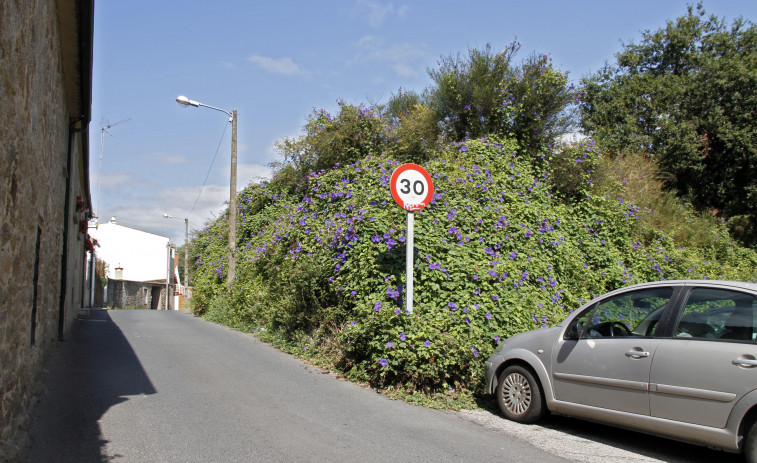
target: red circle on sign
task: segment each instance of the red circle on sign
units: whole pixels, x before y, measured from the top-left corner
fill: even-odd
[[[390,182],[390,190],[393,198],[398,205],[404,209],[410,211],[417,211],[421,210],[428,205],[433,197],[434,188],[432,179],[428,172],[422,167],[416,164],[409,163],[398,167],[392,174]]]

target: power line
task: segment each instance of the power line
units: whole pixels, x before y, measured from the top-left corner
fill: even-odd
[[[224,130],[220,139],[215,153],[210,165],[210,167],[207,173],[204,181],[197,198],[193,206],[190,211],[187,215],[188,218],[195,208],[203,191],[205,185],[206,185],[208,178],[213,166],[215,160],[220,149],[221,144],[228,128],[228,121],[224,128]]]

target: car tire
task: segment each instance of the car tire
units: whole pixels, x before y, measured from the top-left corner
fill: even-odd
[[[539,421],[547,412],[540,384],[531,370],[519,365],[511,365],[500,374],[496,390],[497,403],[506,418],[516,422],[529,424]]]
[[[757,422],[753,422],[749,428],[745,436],[744,452],[746,463],[757,463]]]

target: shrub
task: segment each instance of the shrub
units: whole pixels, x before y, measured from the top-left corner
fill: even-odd
[[[687,247],[676,219],[664,227],[652,228],[654,212],[626,200],[627,184],[597,181],[594,168],[564,169],[566,183],[550,177],[560,170],[554,157],[522,155],[515,140],[483,138],[449,144],[434,151],[435,157],[425,165],[433,178],[436,192],[430,205],[415,215],[414,313],[405,313],[405,213],[391,199],[388,182],[399,161],[383,156],[368,156],[356,162],[313,173],[302,179],[292,193],[278,191],[273,184],[250,185],[240,196],[240,235],[236,283],[229,294],[224,290],[225,217],[209,225],[196,239],[198,271],[194,290],[208,308],[208,316],[256,331],[280,347],[341,369],[350,378],[382,387],[437,393],[450,390],[483,390],[484,362],[501,340],[525,330],[554,325],[589,298],[620,286],[650,280],[678,278],[709,278],[754,279],[757,255],[732,244],[724,227],[719,239],[707,246]],[[602,165],[595,148],[588,144],[564,149],[563,159],[584,159],[587,166]],[[557,184],[570,185],[573,201],[562,201],[553,193]]]

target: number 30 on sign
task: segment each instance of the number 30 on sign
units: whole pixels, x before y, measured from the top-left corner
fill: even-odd
[[[419,211],[428,205],[433,196],[434,189],[432,179],[426,170],[422,167],[416,164],[408,163],[399,167],[393,172],[390,182],[390,188],[392,196],[395,201],[399,206],[408,211]]]

